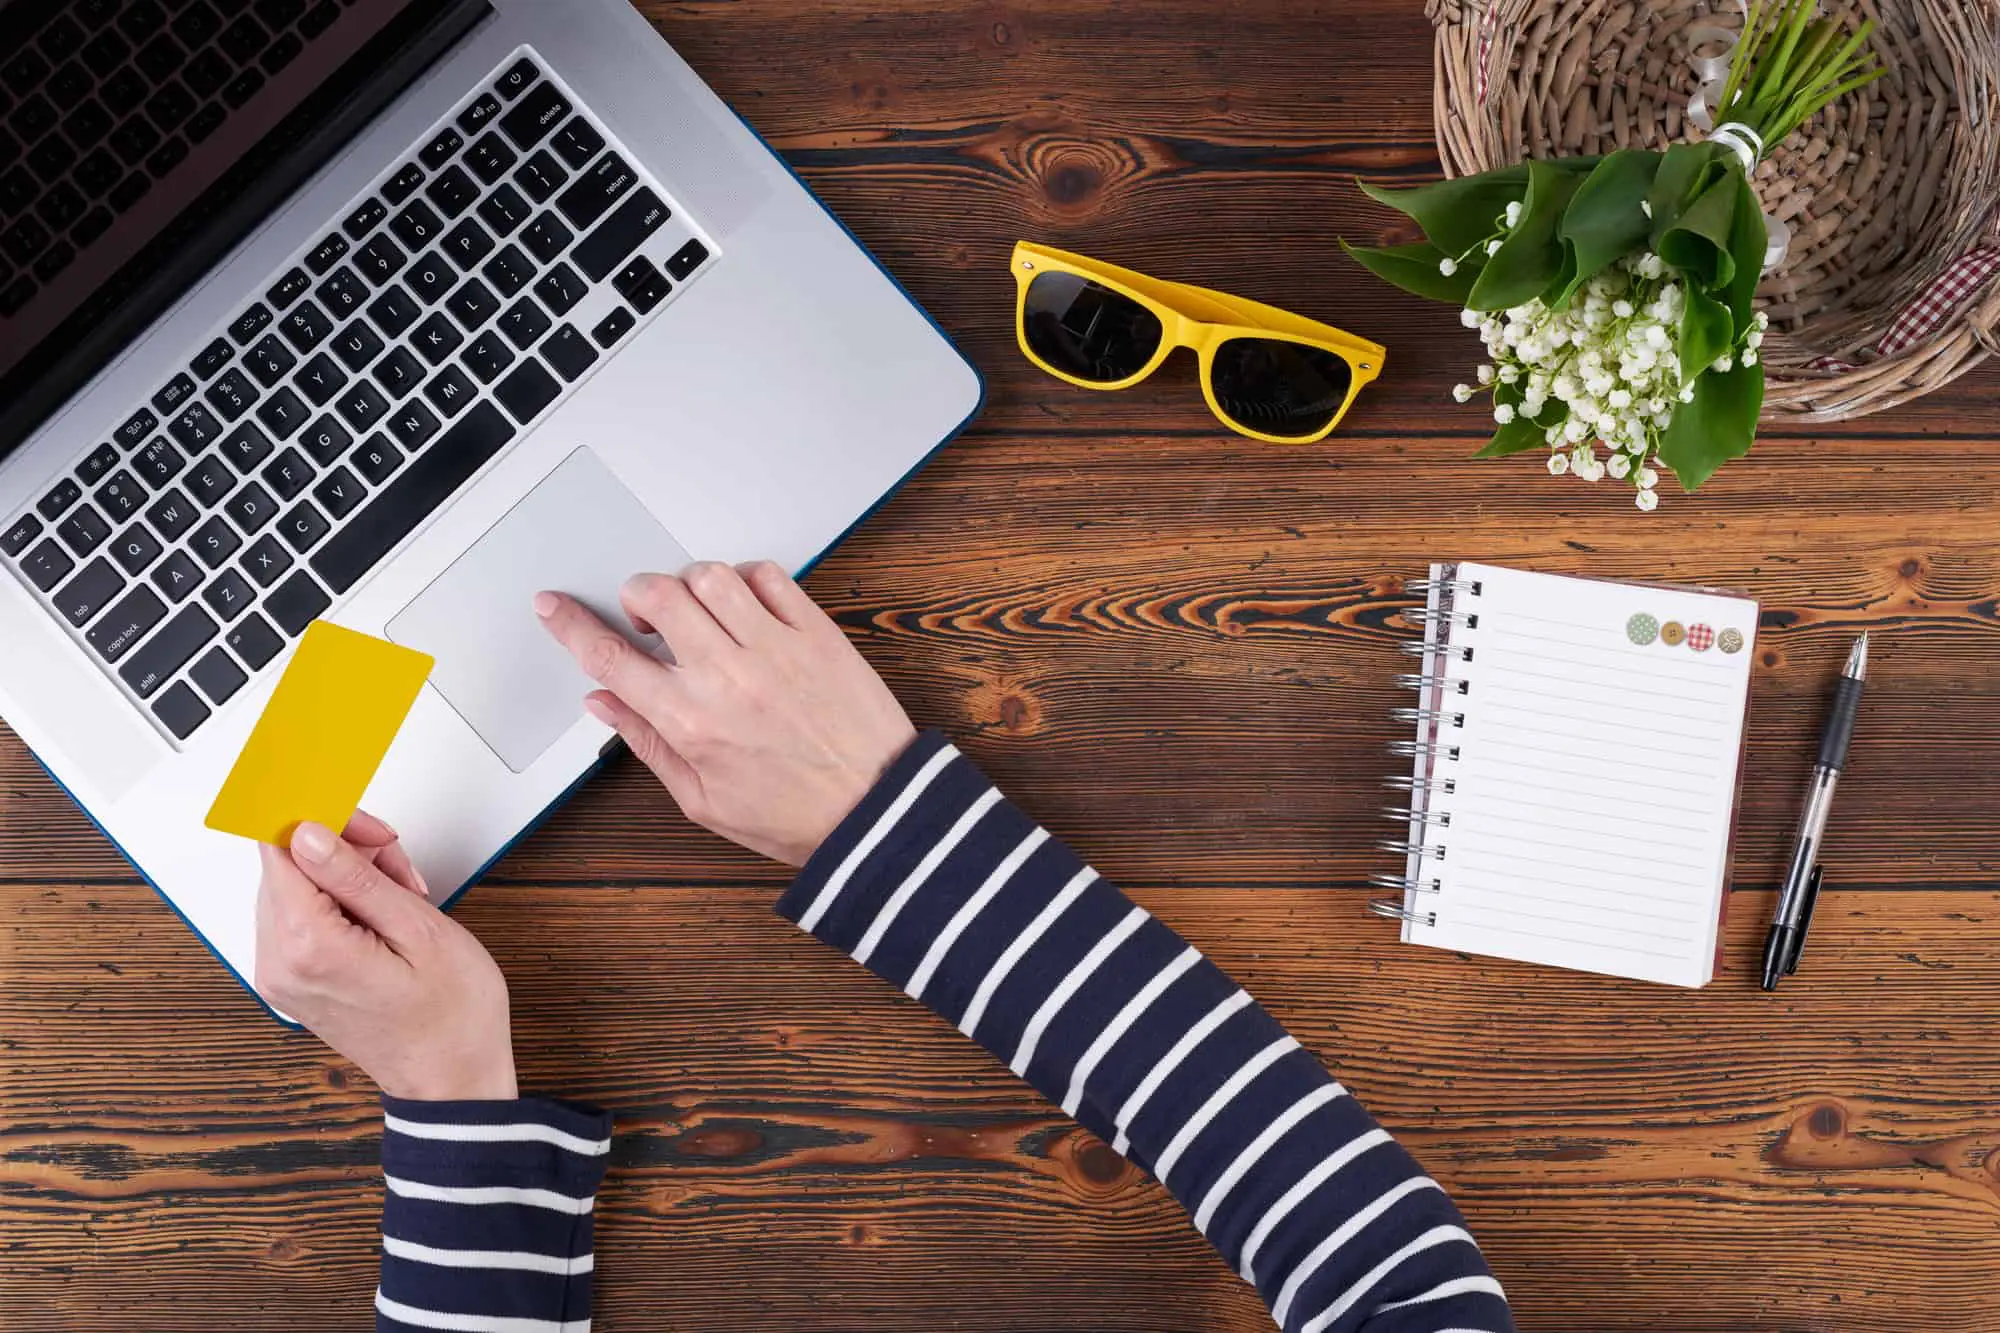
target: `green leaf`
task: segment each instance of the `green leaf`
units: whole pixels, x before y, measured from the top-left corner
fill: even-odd
[[[1738,194],[1732,223],[1730,249],[1736,271],[1724,297],[1734,322],[1734,334],[1739,337],[1747,331],[1754,316],[1755,295],[1763,271],[1765,256],[1769,243],[1769,229],[1754,189],[1746,185]]]
[[[1642,150],[1621,150],[1604,158],[1576,190],[1561,221],[1560,234],[1570,250],[1564,272],[1566,280],[1555,305],[1566,306],[1579,288],[1614,263],[1646,244],[1652,226],[1641,205],[1649,194],[1661,164],[1661,154]]]
[[[1710,292],[1722,292],[1734,281],[1738,267],[1732,253],[1735,224],[1742,194],[1751,194],[1751,207],[1755,207],[1754,193],[1740,170],[1733,166],[1700,194],[1659,238],[1656,247],[1663,260],[1684,274],[1691,284]]]
[[[1467,305],[1476,310],[1505,310],[1546,294],[1564,269],[1565,247],[1557,233],[1564,211],[1584,177],[1543,161],[1528,162],[1529,181],[1520,222],[1486,263],[1473,287]]]
[[[1691,287],[1688,291],[1678,335],[1681,386],[1690,384],[1733,346],[1735,329],[1729,309],[1712,295]]]
[[[1496,233],[1496,219],[1503,215],[1508,205],[1522,198],[1530,177],[1524,164],[1470,176],[1409,188],[1387,188],[1360,181],[1360,187],[1369,197],[1414,219],[1429,240],[1449,255],[1460,256],[1480,245]]]
[[[1468,299],[1478,270],[1468,264],[1450,276],[1443,275],[1439,266],[1446,255],[1429,242],[1393,247],[1354,247],[1343,239],[1340,243],[1350,256],[1377,276],[1406,291],[1423,298],[1463,306]]]
[[[1744,456],[1752,446],[1765,391],[1764,366],[1738,366],[1726,373],[1709,371],[1696,380],[1694,400],[1680,405],[1658,447],[1662,460],[1673,469],[1686,492],[1696,491],[1725,461]]]
[[[1725,168],[1719,158],[1727,150],[1718,144],[1706,143],[1672,145],[1662,157],[1649,198],[1652,213],[1650,239],[1652,248],[1657,251],[1661,239],[1699,195],[1708,188]]]
[[[1491,441],[1474,454],[1476,458],[1500,457],[1546,447],[1545,428],[1532,420],[1518,417],[1514,421],[1498,427]]]

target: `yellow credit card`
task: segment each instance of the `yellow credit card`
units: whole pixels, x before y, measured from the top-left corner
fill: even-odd
[[[299,822],[317,822],[339,833],[353,815],[435,663],[432,656],[318,620],[307,631],[204,822],[208,828],[284,847]]]

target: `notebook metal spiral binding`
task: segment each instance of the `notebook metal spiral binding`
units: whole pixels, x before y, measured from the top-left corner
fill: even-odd
[[[1445,639],[1452,627],[1478,628],[1478,612],[1463,605],[1483,593],[1480,581],[1451,578],[1424,578],[1405,582],[1405,592],[1425,597],[1428,605],[1403,611],[1405,621],[1424,628],[1423,639],[1402,643],[1401,651],[1426,663],[1426,671],[1397,674],[1395,686],[1417,692],[1423,706],[1400,706],[1390,711],[1394,719],[1423,728],[1419,738],[1390,741],[1388,751],[1399,758],[1433,760],[1429,774],[1387,778],[1388,788],[1410,794],[1410,804],[1386,808],[1383,816],[1410,829],[1409,839],[1378,842],[1381,849],[1404,857],[1414,867],[1409,873],[1370,875],[1370,886],[1399,892],[1401,899],[1371,899],[1367,908],[1373,915],[1419,925],[1436,926],[1436,909],[1410,905],[1413,897],[1442,894],[1442,877],[1425,872],[1424,862],[1445,860],[1448,848],[1432,839],[1433,832],[1450,827],[1450,812],[1431,810],[1431,797],[1455,792],[1455,779],[1435,773],[1436,762],[1456,762],[1461,748],[1440,738],[1439,732],[1463,727],[1466,715],[1458,709],[1442,706],[1446,697],[1470,695],[1472,683],[1433,663],[1445,661]],[[1472,661],[1472,649],[1463,646],[1449,650],[1452,661]]]

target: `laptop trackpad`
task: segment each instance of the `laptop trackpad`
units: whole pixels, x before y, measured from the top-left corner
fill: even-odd
[[[569,593],[649,653],[663,652],[659,638],[634,634],[618,601],[619,588],[632,574],[649,571],[680,572],[692,558],[589,449],[577,449],[387,625],[387,638],[436,657],[431,682],[513,772],[523,772],[580,718],[582,696],[594,686],[542,627],[531,607],[534,593],[545,588]]]

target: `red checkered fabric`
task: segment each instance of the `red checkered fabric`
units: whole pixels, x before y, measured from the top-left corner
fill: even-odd
[[[1890,358],[1914,348],[1937,331],[1967,303],[1980,295],[1989,281],[2000,271],[2000,246],[1975,249],[1959,259],[1906,307],[1872,351],[1872,359]],[[1828,356],[1811,362],[1812,369],[1833,372],[1849,372],[1860,368],[1856,362]]]
[[[1687,634],[1688,647],[1697,652],[1705,652],[1714,645],[1715,633],[1713,628],[1704,624],[1696,624],[1689,628]]]

